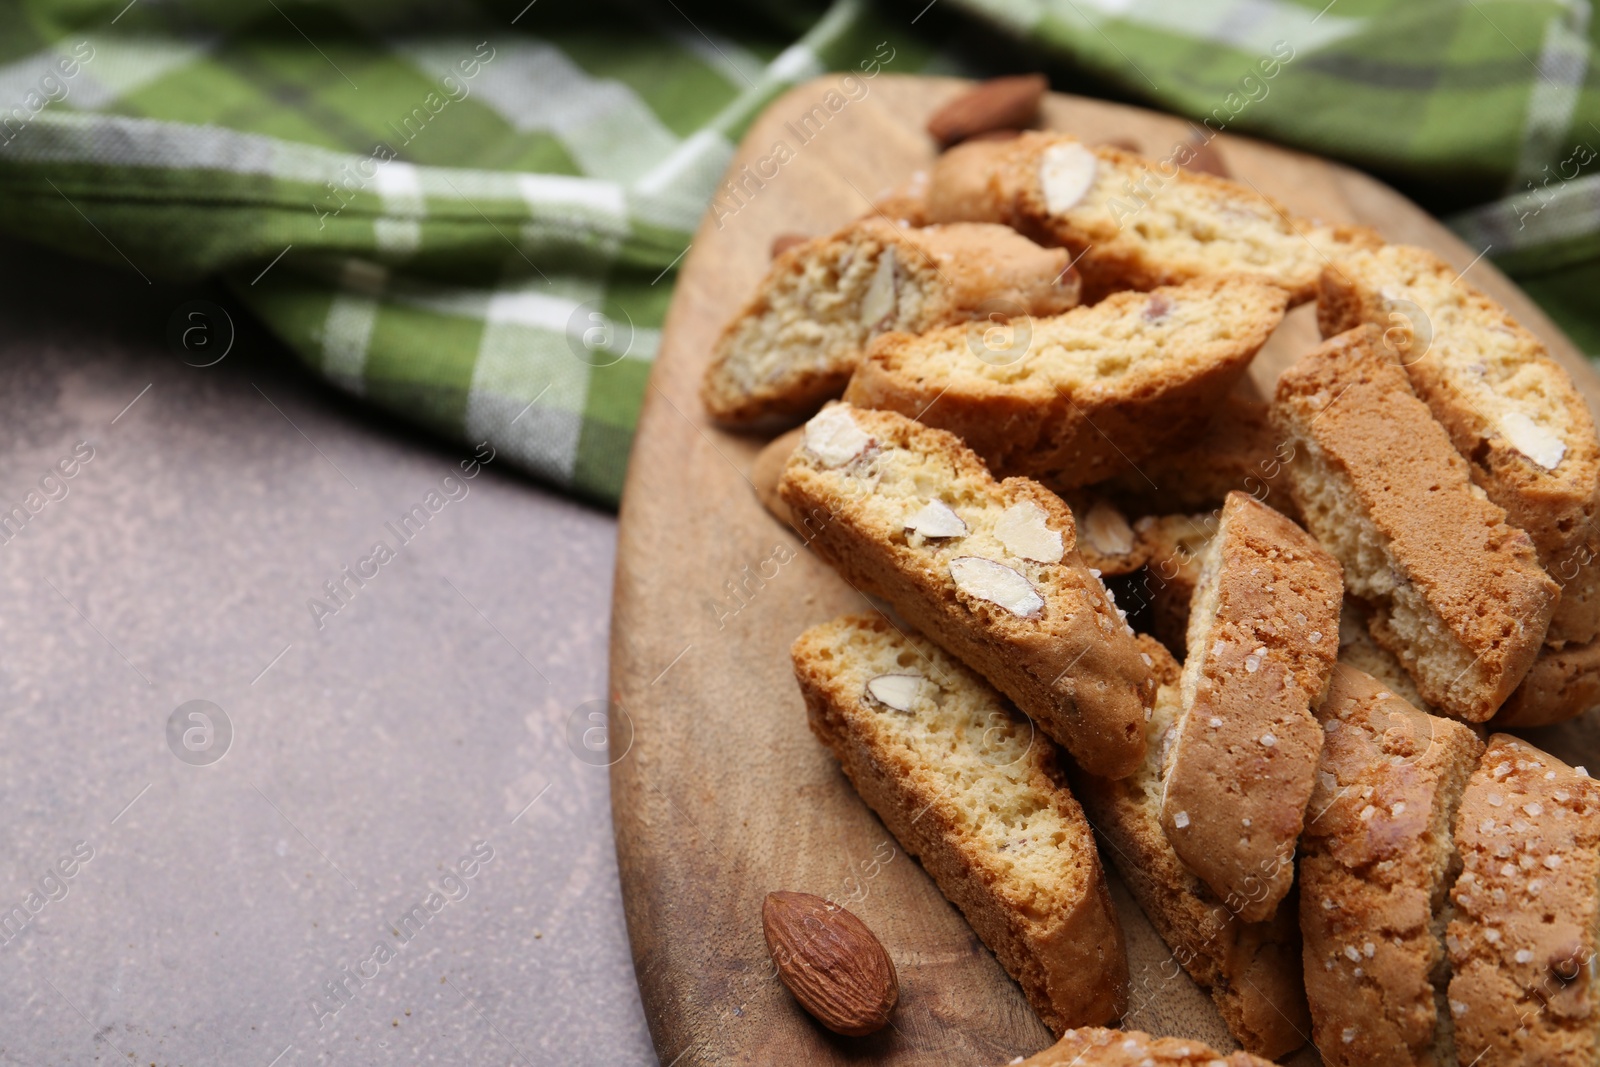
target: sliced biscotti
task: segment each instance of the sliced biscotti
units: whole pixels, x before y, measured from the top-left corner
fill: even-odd
[[[1559,649],[1547,647],[1541,652],[1515,692],[1501,707],[1489,724],[1492,728],[1525,727],[1548,725],[1572,719],[1600,705],[1600,639],[1581,645],[1568,645]]]
[[[1385,356],[1377,327],[1367,324],[1329,340],[1285,371],[1278,382],[1273,419],[1296,453],[1285,474],[1308,528],[1344,564],[1347,589],[1372,607],[1371,635],[1399,659],[1424,699],[1445,714],[1471,722],[1486,721],[1520,683],[1537,654],[1560,591],[1541,568],[1529,536],[1506,522],[1505,512],[1473,485],[1468,468],[1424,403],[1414,395],[1403,371]]]
[[[1311,710],[1325,692],[1336,657],[1342,584],[1339,564],[1316,541],[1288,519],[1243,493],[1232,493],[1225,503],[1216,535],[1206,549],[1190,612],[1186,657],[1181,684],[1183,708],[1166,766],[1160,821],[1178,856],[1243,920],[1255,923],[1272,917],[1294,880],[1293,858],[1318,762],[1323,734]]]
[[[1160,684],[1147,728],[1148,751],[1143,765],[1132,775],[1117,782],[1085,774],[1076,777],[1077,791],[1091,822],[1107,844],[1107,856],[1180,965],[1212,997],[1228,1029],[1246,1050],[1274,1060],[1302,1045],[1310,1023],[1302,981],[1298,931],[1293,910],[1284,906],[1269,922],[1244,923],[1182,863],[1166,837],[1159,819],[1164,758],[1171,744],[1181,710],[1180,667],[1160,645],[1145,638]]]
[[[1155,1036],[1141,1031],[1085,1027],[1065,1033],[1055,1045],[1027,1059],[1012,1061],[1019,1067],[1272,1067],[1271,1062],[1244,1051],[1224,1054],[1194,1039]]]
[[[1324,337],[1364,323],[1375,323],[1391,341],[1418,396],[1425,401],[1469,465],[1474,481],[1533,539],[1543,567],[1563,588],[1547,637],[1552,644],[1585,643],[1600,635],[1600,441],[1586,404],[1567,371],[1552,359],[1543,343],[1431,251],[1409,246],[1389,246],[1340,257],[1323,272],[1317,311]]]
[[[1453,1067],[1452,1018],[1445,1003],[1448,969],[1444,939],[1451,887],[1461,867],[1452,839],[1457,807],[1484,747],[1470,727],[1414,709],[1369,675],[1341,663],[1316,714],[1325,732],[1318,780],[1300,847],[1300,924],[1304,939],[1305,981],[1314,1027],[1314,1040],[1329,1067]]]
[[[855,222],[834,234],[798,245],[777,256],[753,298],[726,327],[717,342],[702,385],[702,399],[713,418],[735,424],[803,417],[842,391],[870,339],[890,329],[917,332],[998,312],[1011,316],[1056,314],[1077,304],[1079,286],[1062,251],[1043,249],[1004,226],[968,224],[912,228],[875,218]]]
[[[1446,940],[1453,972],[1447,993],[1460,1064],[1553,1065],[1591,1064],[1600,1059],[1600,989],[1594,976],[1600,920],[1600,791],[1582,768],[1571,768],[1548,754],[1505,734],[1494,734],[1463,796],[1455,825],[1455,841],[1465,866],[1452,892],[1455,909]]]
[[[1151,606],[1149,629],[1175,656],[1184,656],[1187,646],[1187,631],[1192,597],[1201,572],[1201,555],[1215,534],[1220,517],[1219,511],[1191,515],[1153,515],[1140,518],[1134,527],[1146,560],[1145,571],[1138,588]]]
[[[1023,989],[1036,1011],[1053,1031],[1116,1019],[1127,1008],[1128,972],[1121,933],[1090,829],[1049,744],[1016,709],[982,679],[929,642],[904,636],[879,615],[859,615],[816,626],[797,639],[791,653],[813,731],[839,760],[858,792],[910,854],[916,857]]]
[[[859,590],[886,598],[902,617],[993,683],[1088,769],[1111,778],[1136,770],[1144,755],[1144,720],[1155,686],[1130,629],[1103,583],[1081,562],[1071,512],[1058,497],[1026,478],[995,482],[976,455],[952,435],[890,412],[866,411],[838,403],[807,423],[804,440],[785,467],[778,493],[794,514],[804,516],[811,546]]]
[[[894,410],[958,434],[999,474],[1033,477],[1059,491],[1100,481],[1172,443],[1198,433],[1284,315],[1287,300],[1282,289],[1248,278],[1222,277],[1140,293],[1120,293],[1060,315],[1010,323],[1002,344],[968,327],[948,327],[917,336],[896,332],[877,339],[849,383],[845,399],[858,406]]]
[[[1381,243],[1376,234],[1362,227],[1332,226],[1290,216],[1283,208],[1247,186],[1222,178],[1183,169],[1182,153],[1157,163],[1112,146],[1089,147],[1066,134],[1031,132],[1005,144],[986,161],[976,152],[959,167],[934,168],[929,191],[930,217],[940,222],[966,218],[1008,222],[1040,243],[1068,247],[1095,295],[1127,288],[1150,289],[1208,275],[1243,273],[1283,286],[1296,304],[1312,298],[1327,257]],[[974,172],[985,163],[991,172],[984,194],[976,193]],[[940,189],[946,181],[962,182],[959,196]]]
[[[932,222],[984,222],[1011,225],[1010,204],[1003,203],[992,188],[992,182],[1007,154],[1015,146],[1015,139],[966,141],[940,154],[931,170],[924,202],[925,217]]]
[[[1229,491],[1245,491],[1290,517],[1297,518],[1292,500],[1281,483],[1282,466],[1291,458],[1270,421],[1270,406],[1264,401],[1235,391],[1214,405],[1209,422],[1198,435],[1139,460],[1135,469],[1125,471],[1096,487],[1131,508],[1151,514],[1201,511],[1220,507]]]
[[[1340,624],[1339,662],[1361,671],[1375,678],[1398,697],[1418,710],[1433,713],[1434,709],[1423,700],[1414,683],[1396,657],[1372,638],[1369,629],[1370,610],[1355,597],[1347,595],[1343,601]]]

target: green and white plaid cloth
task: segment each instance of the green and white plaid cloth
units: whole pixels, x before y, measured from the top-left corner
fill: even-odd
[[[1591,354],[1600,352],[1600,166],[1600,98],[1589,66],[1594,39],[1588,0],[928,0],[710,6],[682,0],[518,0],[437,6],[369,0],[0,0],[0,228],[11,234],[126,267],[148,278],[218,276],[311,367],[340,387],[447,438],[490,443],[541,481],[614,504],[676,268],[744,128],[786,88],[829,70],[998,72],[1008,66],[1050,69],[1059,87],[1097,91],[1350,161],[1400,184],[1514,274]]]

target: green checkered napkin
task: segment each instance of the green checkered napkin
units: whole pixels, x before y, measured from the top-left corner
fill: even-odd
[[[614,504],[676,267],[743,129],[786,88],[826,71],[875,67],[897,73],[963,69],[954,58],[978,22],[1020,39],[1030,50],[1019,65],[1059,64],[1058,82],[1087,77],[1104,91],[1357,163],[1430,197],[1435,210],[1481,205],[1455,217],[1457,231],[1510,270],[1590,352],[1600,351],[1600,312],[1589,297],[1600,278],[1600,191],[1588,3],[1400,0],[943,0],[943,4],[705,7],[678,0],[526,0],[437,11],[424,4],[223,0],[0,0],[0,226],[10,233],[131,268],[149,278],[218,275],[307,363],[339,386],[448,438],[489,442],[539,479]]]

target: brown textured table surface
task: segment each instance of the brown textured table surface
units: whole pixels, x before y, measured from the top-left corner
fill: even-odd
[[[585,763],[567,728],[586,701],[604,698],[614,519],[539,489],[500,463],[461,479],[470,450],[428,441],[333,394],[217,291],[159,286],[13,244],[0,244],[0,986],[0,1063],[197,1065],[653,1063],[619,905],[605,769]],[[215,367],[189,367],[164,339],[171,314],[196,297],[228,307],[238,328],[235,348]],[[401,545],[389,528],[433,490],[444,503]],[[362,586],[342,577],[382,541],[396,551]],[[353,591],[340,606],[323,585],[336,579]]]

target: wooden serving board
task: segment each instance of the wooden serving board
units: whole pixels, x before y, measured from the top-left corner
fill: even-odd
[[[760,507],[747,476],[764,439],[712,428],[701,408],[697,389],[716,335],[768,269],[770,240],[781,233],[821,234],[867,211],[870,199],[931,163],[936,149],[922,129],[930,111],[967,86],[961,80],[880,76],[868,83],[803,144],[792,125],[826,99],[835,79],[816,80],[781,97],[752,127],[728,171],[744,191],[706,219],[686,256],[644,406],[621,510],[612,631],[613,757],[631,742],[611,769],[613,819],[626,914],[645,1009],[662,1064],[1003,1064],[1052,1041],[1013,983],[913,859],[906,857],[809,732],[788,659],[788,646],[804,628],[868,605]],[[777,889],[809,891],[846,903],[879,935],[897,966],[902,992],[893,1027],[866,1039],[833,1038],[805,1016],[772,973],[759,920],[763,895]],[[1384,185],[1343,166],[1242,138],[1223,136],[1216,143],[1231,174],[1304,215],[1371,224],[1391,240],[1429,246],[1454,263],[1545,339],[1594,403],[1600,383],[1576,349],[1500,274],[1421,210]],[[1134,989],[1127,1025],[1234,1047],[1208,999],[1185,976],[1112,873],[1113,889],[1127,937]],[[1088,99],[1052,95],[1040,123],[1095,143],[1118,139],[1160,158],[1189,136],[1189,124],[1169,116]],[[1267,396],[1278,372],[1317,340],[1310,307],[1289,318],[1251,369]],[[1600,744],[1583,726],[1569,725],[1535,739],[1593,766]],[[1309,1048],[1295,1062],[1318,1061]]]

